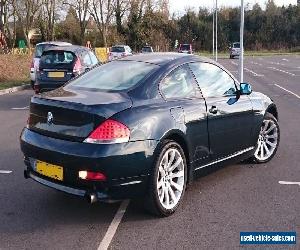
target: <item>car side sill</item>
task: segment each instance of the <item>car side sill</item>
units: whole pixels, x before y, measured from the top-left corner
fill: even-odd
[[[222,162],[240,155],[245,153],[254,149],[254,147],[251,147],[247,148],[243,150],[237,152],[233,154],[223,158],[217,160],[202,166],[195,168],[195,171],[212,165]]]

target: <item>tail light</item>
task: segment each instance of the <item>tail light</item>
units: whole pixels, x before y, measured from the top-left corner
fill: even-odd
[[[79,58],[78,57],[73,68],[73,73],[80,73],[82,66]]]
[[[130,133],[130,131],[127,126],[117,121],[110,119],[109,119],[104,122],[91,133],[84,141],[85,143],[104,144],[120,143],[127,142],[129,141]]]
[[[30,71],[33,73],[35,69],[34,68],[34,60],[32,60],[30,67]]]
[[[78,176],[80,179],[94,181],[105,181],[107,179],[105,175],[103,173],[99,172],[83,171],[79,171],[78,174]]]
[[[40,86],[36,84],[34,84],[34,88],[35,94],[36,94],[40,93]]]

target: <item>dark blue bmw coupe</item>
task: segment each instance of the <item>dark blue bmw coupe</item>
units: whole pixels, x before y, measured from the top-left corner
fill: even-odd
[[[144,198],[146,209],[161,216],[167,216],[173,213],[181,203],[187,185],[200,169],[250,159],[258,163],[267,162],[274,156],[278,147],[280,138],[277,109],[271,99],[260,93],[252,92],[250,84],[240,83],[225,69],[214,61],[196,56],[176,53],[153,53],[133,56],[99,66],[77,78],[57,90],[32,97],[28,122],[21,135],[21,146],[26,164],[25,177],[30,178],[44,185],[69,193],[87,198],[89,202],[126,199],[140,196]]]

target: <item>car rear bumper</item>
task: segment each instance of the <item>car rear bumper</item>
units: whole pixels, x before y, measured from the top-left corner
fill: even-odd
[[[35,82],[35,88],[39,90],[39,92],[44,92],[53,90],[58,88],[64,85],[67,81],[53,82],[46,82],[39,81]]]
[[[61,140],[44,136],[25,128],[21,135],[21,148],[24,154],[24,160],[26,165],[25,176],[45,185],[61,191],[79,196],[84,197],[91,193],[96,194],[98,200],[117,200],[137,197],[145,194],[148,183],[149,175],[151,174],[153,163],[153,154],[158,141],[143,141],[106,145],[98,145]],[[35,170],[34,161],[38,160],[57,165],[62,166],[64,170],[63,181],[56,180],[42,175]],[[108,180],[102,182],[82,180],[78,178],[78,171],[84,170],[104,173]]]

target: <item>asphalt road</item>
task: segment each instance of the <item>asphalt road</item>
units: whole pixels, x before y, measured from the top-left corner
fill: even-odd
[[[182,205],[173,216],[161,219],[145,214],[140,201],[131,201],[119,226],[110,244],[110,249],[229,249],[250,248],[239,245],[239,232],[244,231],[296,231],[298,236],[298,244],[294,246],[264,246],[257,249],[300,249],[300,185],[280,185],[279,181],[300,182],[300,56],[277,56],[275,57],[246,57],[245,62],[245,81],[251,83],[254,90],[262,92],[270,96],[278,106],[281,131],[281,144],[276,156],[270,163],[258,165],[243,163],[220,168],[198,179],[188,188]],[[31,180],[24,180],[22,155],[19,148],[19,135],[26,122],[31,91],[23,91],[17,93],[1,96],[0,95],[0,249],[97,249],[112,222],[120,204],[107,204],[99,203],[90,206],[85,201],[42,186]],[[223,59],[219,61],[236,76],[238,60]],[[1,170],[13,171],[4,175]]]

